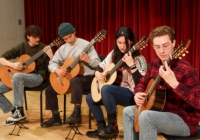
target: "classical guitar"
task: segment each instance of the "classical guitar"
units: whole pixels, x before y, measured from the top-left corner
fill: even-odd
[[[69,57],[66,59],[63,65],[58,68],[65,69],[66,69],[67,73],[68,74],[64,77],[61,77],[56,74],[57,73],[52,72],[50,75],[50,82],[54,90],[59,94],[62,94],[69,93],[67,92],[70,86],[70,80],[74,77],[78,75],[83,75],[84,71],[83,63],[81,63],[79,55],[77,58]],[[89,43],[86,47],[82,52],[88,53],[88,52],[95,42],[103,40],[103,39],[107,33],[107,31],[103,30],[101,30]]]
[[[119,79],[118,76],[119,75],[121,75],[121,70],[118,70],[120,66],[124,63],[121,57],[120,61],[118,61],[116,65],[113,63],[109,64],[105,71],[104,70],[103,75],[105,75],[105,81],[103,82],[98,82],[97,78],[95,76],[94,78],[91,85],[91,91],[92,97],[94,102],[97,102],[101,100],[101,89],[104,85],[109,84],[109,85],[114,83],[117,80],[115,79]],[[131,47],[129,51],[132,53],[137,50],[142,49],[144,47],[148,40],[148,37],[144,36],[143,38],[132,47]],[[120,83],[119,80],[116,82]]]
[[[134,113],[134,127],[136,132],[139,132],[139,125],[138,118],[140,114],[143,110],[151,110],[160,111],[164,108],[166,97],[165,86],[162,85],[160,81],[161,81],[161,77],[159,74],[154,81],[154,79],[150,79],[150,80],[144,93],[148,94],[147,95],[145,103],[140,107],[141,106],[136,105],[136,107]],[[185,52],[187,52],[187,48],[189,47],[191,40],[187,39],[188,40],[185,40],[174,50],[172,54],[170,54],[169,59],[168,57],[167,61],[168,65],[173,59],[181,58],[180,57],[185,55]]]
[[[22,55],[18,58],[17,62],[23,62],[23,69],[21,70],[20,71],[7,66],[5,66],[3,65],[0,70],[1,76],[1,80],[7,87],[12,88],[12,76],[16,73],[29,73],[33,71],[34,71],[35,67],[35,62],[33,62],[43,54],[45,53],[43,52],[45,51],[41,50],[40,51],[31,57],[30,56],[26,54]],[[53,41],[53,42],[49,44],[50,47],[57,46],[63,43],[64,41],[60,38],[58,38]]]

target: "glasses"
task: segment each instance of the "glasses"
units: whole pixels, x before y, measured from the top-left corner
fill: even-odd
[[[167,43],[161,46],[157,45],[153,45],[154,49],[156,50],[160,50],[162,47],[162,50],[167,50],[172,43]]]

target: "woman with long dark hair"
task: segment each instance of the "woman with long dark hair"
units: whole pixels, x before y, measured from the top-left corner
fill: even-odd
[[[144,57],[140,54],[138,50],[131,54],[130,49],[136,43],[135,38],[133,31],[128,27],[124,26],[119,28],[116,32],[114,36],[115,37],[114,48],[107,56],[99,65],[96,70],[95,75],[96,79],[100,82],[105,82],[105,74],[102,74],[111,63],[117,64],[121,59],[123,63],[119,67],[122,72],[122,77],[121,81],[119,85],[111,84],[113,85],[104,85],[101,89],[101,94],[102,100],[98,102],[93,102],[92,94],[88,94],[86,98],[87,103],[96,120],[98,125],[98,129],[93,131],[89,131],[85,134],[89,137],[100,137],[107,138],[116,137],[119,131],[118,130],[116,110],[117,105],[127,106],[135,104],[134,99],[134,93],[133,95],[135,85],[136,85],[141,77],[145,75],[147,69],[147,65]],[[107,127],[106,124],[101,107],[99,107],[103,104],[107,112],[108,122]]]

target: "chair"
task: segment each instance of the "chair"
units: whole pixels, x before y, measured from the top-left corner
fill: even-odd
[[[42,112],[43,110],[42,106],[43,102],[42,97],[43,90],[50,85],[50,81],[48,80],[44,80],[42,84],[36,87],[31,88],[27,87],[24,88],[24,97],[25,105],[25,109],[28,110],[27,103],[26,95],[26,91],[40,91],[40,121],[42,124],[43,120],[43,116]]]
[[[198,125],[197,128],[196,132],[192,135],[187,137],[176,136],[172,136],[164,134],[162,134],[164,138],[166,138],[168,140],[196,140],[200,139],[200,125]]]

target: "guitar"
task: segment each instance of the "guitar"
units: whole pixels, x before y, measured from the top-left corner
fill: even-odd
[[[70,86],[70,80],[74,77],[78,75],[83,75],[84,71],[84,69],[83,65],[80,61],[80,57],[78,56],[76,59],[72,57],[68,57],[65,61],[63,65],[58,68],[65,69],[66,69],[67,73],[65,77],[61,77],[56,74],[57,73],[52,72],[50,75],[50,82],[54,90],[59,94],[65,94],[66,92],[68,93],[70,92],[67,92]],[[82,52],[88,53],[88,52],[95,42],[98,41],[100,42],[104,38],[107,33],[107,31],[103,30],[101,30],[89,43],[86,47]]]
[[[34,61],[38,58],[43,54],[45,53],[43,52],[45,51],[41,50],[40,51],[31,57],[29,55],[25,54],[21,55],[18,59],[17,62],[23,62],[23,69],[19,71],[19,70],[14,69],[8,66],[2,65],[1,69],[0,70],[1,76],[1,80],[7,87],[12,88],[12,76],[16,73],[29,73],[33,71],[34,71],[35,67],[35,65],[36,65]],[[53,41],[53,42],[48,45],[51,47],[61,45],[64,41],[59,37],[58,38]]]
[[[161,79],[161,77],[159,74],[154,81],[154,79],[150,79],[150,80],[144,93],[145,93],[149,94],[147,95],[145,103],[140,107],[137,105],[136,105],[134,113],[134,127],[136,132],[139,132],[139,125],[138,118],[140,114],[143,110],[153,110],[160,111],[164,108],[166,97],[166,92],[165,94],[166,89],[164,85],[163,87],[160,83]],[[186,51],[190,44],[191,40],[187,39],[188,40],[184,40],[178,48],[174,50],[172,54],[168,57],[167,62],[168,64],[174,59],[180,58],[180,56],[184,56]]]
[[[104,85],[108,84],[112,84],[117,81],[115,80],[118,79],[118,75],[122,75],[121,72],[122,71],[118,71],[119,67],[124,63],[121,58],[117,63],[116,65],[113,63],[109,64],[105,71],[104,70],[103,75],[105,75],[105,81],[103,82],[98,82],[97,78],[95,76],[94,78],[91,85],[91,94],[94,102],[99,102],[101,99],[101,89]],[[144,36],[143,38],[132,47],[131,47],[129,51],[132,53],[137,50],[141,49],[146,44],[148,40],[148,37]],[[121,81],[117,80],[118,85]]]

